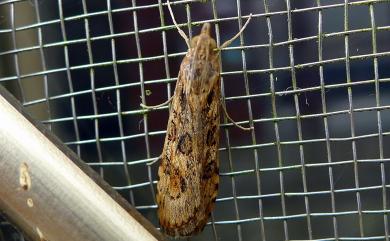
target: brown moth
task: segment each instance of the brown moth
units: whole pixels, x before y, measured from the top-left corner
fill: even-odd
[[[163,151],[161,157],[161,162],[158,172],[159,180],[157,184],[157,193],[158,215],[161,227],[168,235],[176,237],[190,236],[201,231],[207,222],[214,205],[217,195],[219,180],[219,165],[218,152],[219,144],[220,100],[221,93],[220,86],[220,67],[218,54],[215,50],[217,46],[215,41],[210,35],[210,23],[204,23],[200,34],[191,40],[190,49],[182,61],[172,101]]]
[[[219,182],[219,159],[218,155],[219,141],[221,96],[220,73],[221,69],[220,62],[220,49],[227,46],[243,31],[250,20],[251,16],[238,34],[218,48],[215,41],[211,36],[211,27],[209,23],[204,24],[199,35],[195,36],[190,43],[182,30],[178,27],[179,32],[189,45],[189,49],[181,64],[175,89],[174,94],[168,102],[172,100],[163,151],[160,157],[161,161],[158,171],[158,177],[156,201],[158,205],[158,218],[163,231],[167,234],[176,238],[192,236],[203,230],[213,209],[217,195]],[[168,0],[168,5],[173,21],[177,25]],[[232,121],[226,112],[228,118]]]

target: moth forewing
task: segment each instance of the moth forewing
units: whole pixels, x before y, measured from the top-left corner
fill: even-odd
[[[157,194],[158,214],[161,227],[168,235],[176,237],[184,237],[193,235],[203,230],[213,208],[217,193],[219,181],[219,167],[218,150],[219,146],[220,96],[220,66],[216,49],[215,40],[210,37],[210,24],[206,23],[198,36],[194,37],[189,50],[182,62],[173,98],[168,122],[167,131],[158,174]]]
[[[217,195],[219,182],[219,160],[218,151],[219,147],[220,111],[221,104],[220,65],[220,51],[238,37],[248,24],[251,17],[251,15],[238,34],[217,48],[215,40],[211,36],[210,32],[211,27],[209,23],[204,24],[200,34],[196,36],[190,41],[183,31],[178,27],[172,12],[169,1],[167,0],[169,10],[174,23],[180,34],[184,39],[189,47],[188,51],[181,64],[169,114],[165,141],[158,173],[157,193],[156,198],[158,206],[158,217],[162,230],[167,234],[174,237],[186,237],[191,236],[203,230],[213,209]],[[226,115],[234,123],[227,113],[224,109]]]

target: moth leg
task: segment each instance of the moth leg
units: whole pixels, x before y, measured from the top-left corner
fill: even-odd
[[[184,32],[178,25],[176,21],[171,7],[170,2],[171,1],[167,0],[167,3],[170,14],[175,26],[177,29],[179,33],[183,38],[185,41],[189,50],[190,47],[190,44],[189,39]]]
[[[249,131],[253,129],[253,127],[249,127],[247,128],[240,125],[233,120],[229,115],[224,104],[222,102],[221,104],[222,108],[227,118],[237,127],[245,131]]]
[[[166,101],[160,104],[152,106],[149,106],[142,103],[140,105],[142,108],[151,110],[167,105],[172,101],[173,97],[173,96],[171,97]]]
[[[148,166],[151,166],[152,165],[160,160],[161,160],[161,155],[159,156],[153,160],[145,164]]]
[[[245,29],[249,23],[252,17],[252,14],[250,14],[248,19],[245,23],[244,25],[238,33],[230,39],[224,42],[224,43],[216,50],[220,52],[222,49],[230,45],[234,40],[240,36],[240,35]]]

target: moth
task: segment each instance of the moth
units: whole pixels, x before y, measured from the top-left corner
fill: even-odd
[[[230,44],[243,31],[250,20],[251,16],[238,34],[218,48],[216,42],[211,36],[211,26],[208,22],[204,24],[199,35],[195,36],[189,41],[184,32],[178,27],[173,15],[169,1],[166,1],[174,23],[185,40],[189,48],[181,64],[175,89],[174,94],[170,100],[171,104],[164,146],[160,157],[161,161],[158,171],[158,178],[156,199],[158,206],[158,217],[162,230],[167,234],[176,238],[192,236],[202,231],[214,207],[218,191],[219,179],[219,158],[218,154],[219,144],[221,92],[220,74],[221,70],[220,59],[220,49]]]

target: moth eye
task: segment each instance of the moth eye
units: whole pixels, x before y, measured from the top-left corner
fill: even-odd
[[[190,47],[193,48],[196,44],[198,40],[199,37],[197,36],[193,38],[192,39],[190,43]]]
[[[217,48],[217,47],[216,43],[214,39],[213,38],[210,42],[209,47],[210,51],[215,51],[213,50]]]

